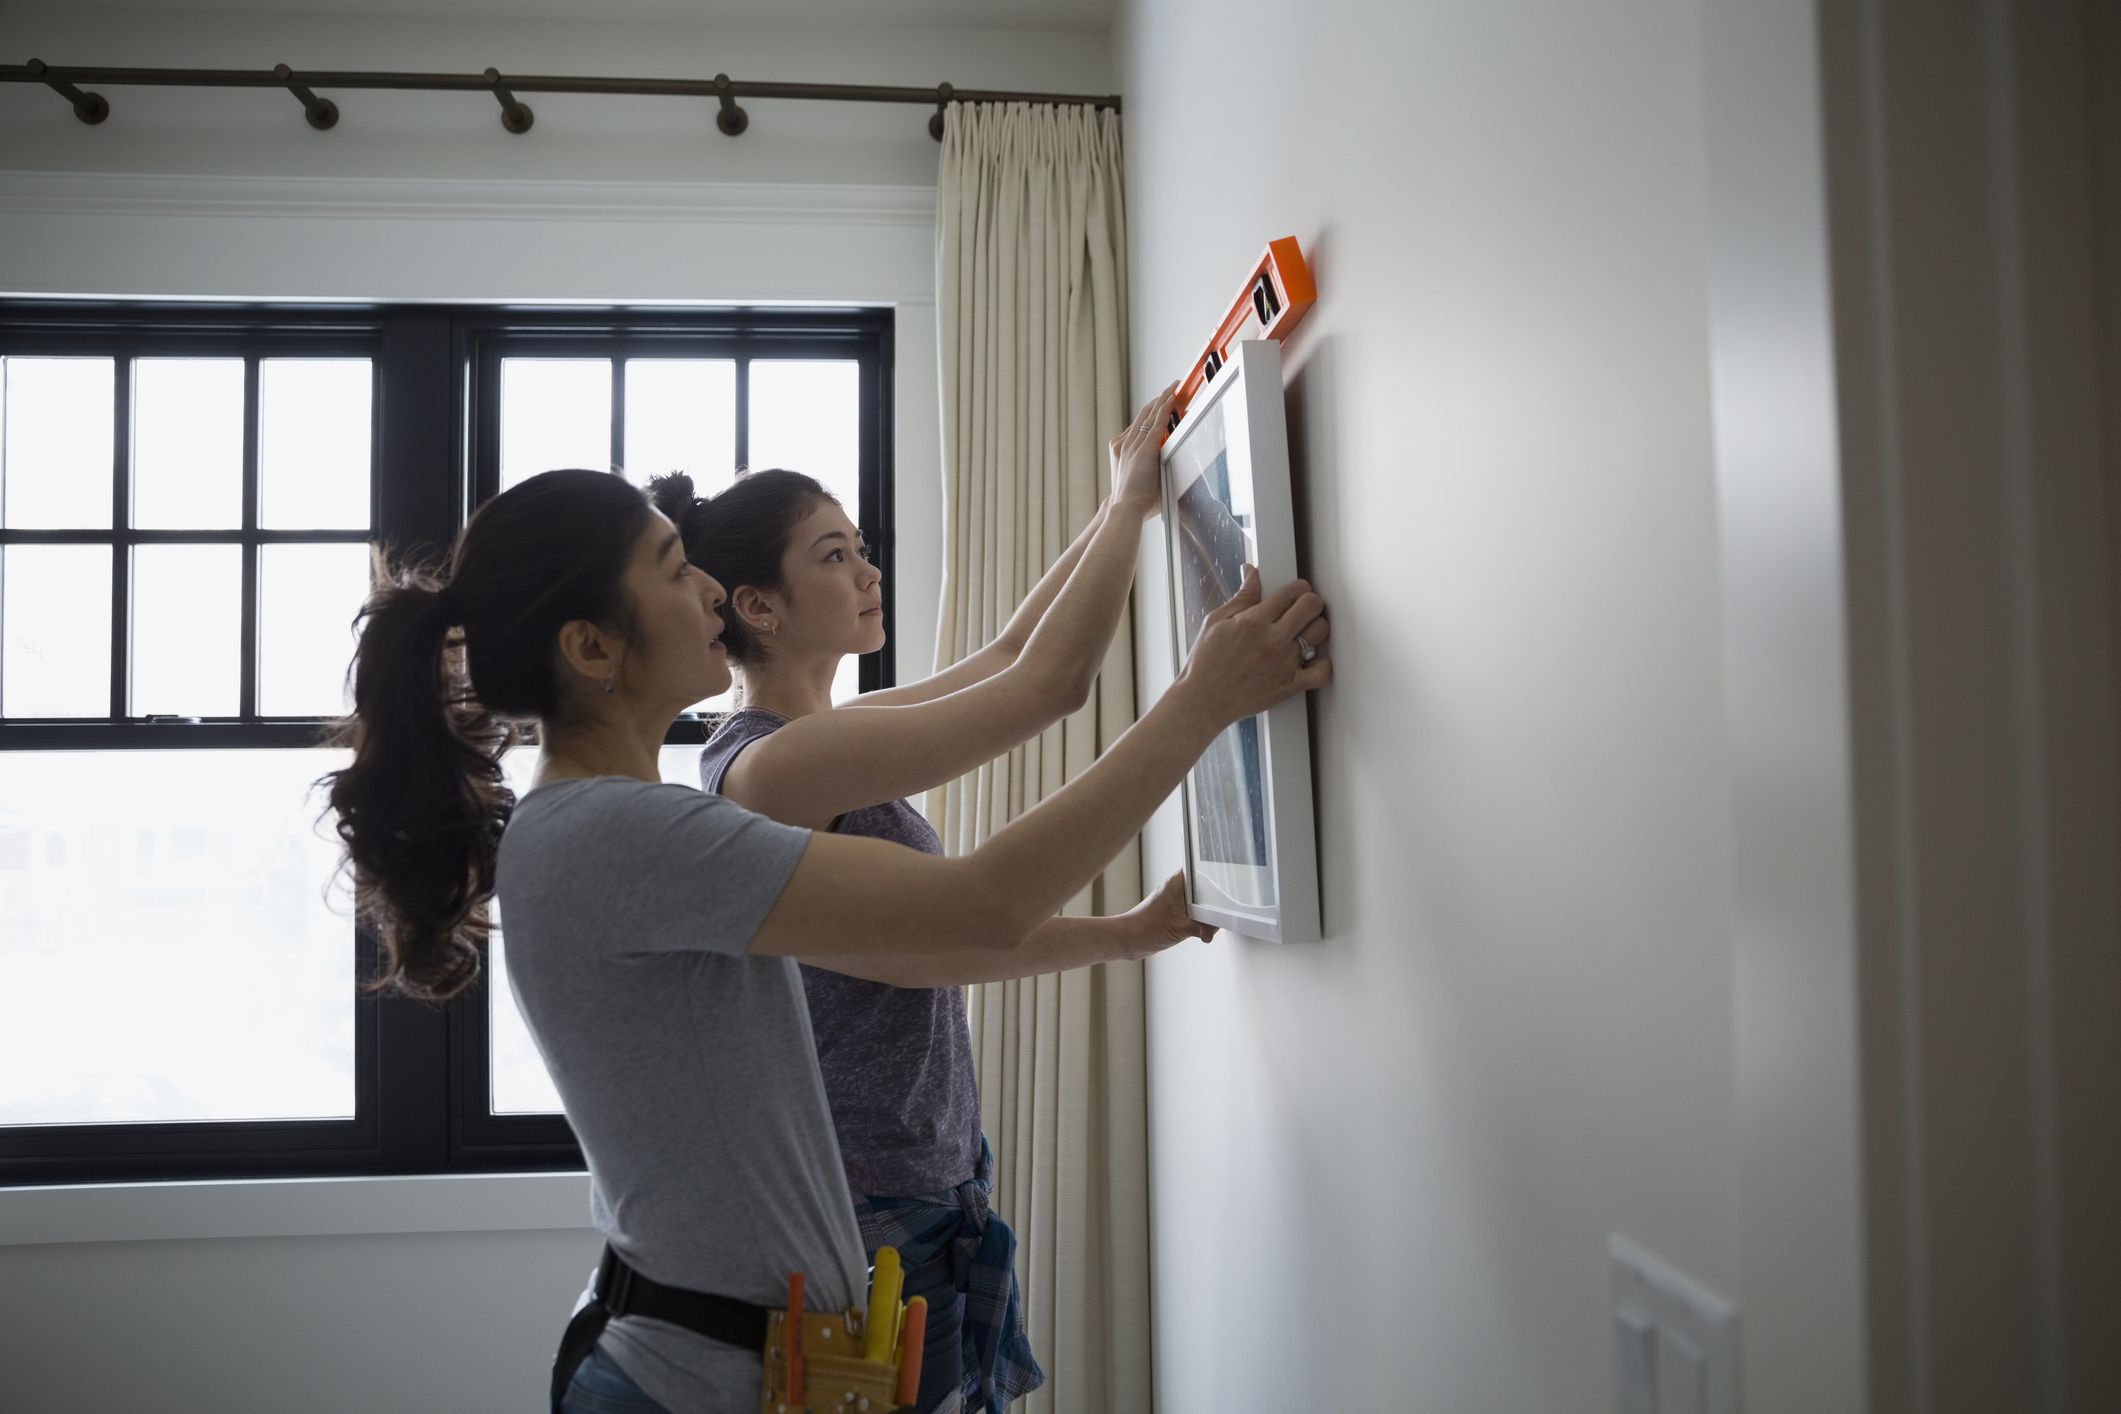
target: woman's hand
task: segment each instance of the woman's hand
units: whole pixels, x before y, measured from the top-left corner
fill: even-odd
[[[1171,876],[1159,890],[1123,915],[1137,941],[1128,952],[1130,960],[1141,960],[1187,939],[1212,940],[1218,930],[1215,925],[1198,922],[1190,917],[1183,872]]]
[[[1113,504],[1146,520],[1160,511],[1162,502],[1162,474],[1160,450],[1167,434],[1166,422],[1178,385],[1174,382],[1142,408],[1128,428],[1111,440]]]
[[[1171,692],[1185,692],[1194,705],[1225,724],[1246,720],[1297,693],[1322,687],[1331,679],[1331,661],[1323,646],[1330,633],[1323,599],[1303,580],[1294,580],[1263,599],[1256,569],[1247,563],[1239,591],[1207,616],[1188,660]],[[1306,662],[1303,644],[1313,652]]]

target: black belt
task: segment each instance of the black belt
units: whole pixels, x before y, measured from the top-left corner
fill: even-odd
[[[592,1298],[570,1321],[555,1359],[551,1395],[552,1414],[560,1414],[563,1398],[577,1367],[587,1357],[609,1320],[624,1316],[642,1316],[674,1324],[721,1343],[756,1352],[764,1352],[771,1309],[720,1295],[665,1285],[637,1273],[607,1243],[596,1275]]]

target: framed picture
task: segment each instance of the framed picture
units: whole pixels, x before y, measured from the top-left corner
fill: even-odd
[[[1166,530],[1176,662],[1184,663],[1206,616],[1237,590],[1243,564],[1254,563],[1267,592],[1298,576],[1279,344],[1265,340],[1239,342],[1163,447]],[[1181,787],[1188,897],[1193,918],[1259,940],[1288,943],[1317,941],[1321,932],[1306,700],[1300,695],[1226,730],[1197,763]]]

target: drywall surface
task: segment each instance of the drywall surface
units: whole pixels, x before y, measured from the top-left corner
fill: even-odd
[[[1325,942],[1285,950],[1227,939],[1158,957],[1149,975],[1158,1406],[1167,1413],[1308,1408],[1576,1412],[1606,1405],[1605,1237],[1620,1231],[1713,1288],[1734,1295],[1738,1275],[1726,757],[1708,364],[1700,25],[1690,2],[1374,6],[1331,0],[1292,16],[1255,1],[1145,0],[1122,13],[1114,48],[1127,115],[1135,389],[1142,396],[1182,373],[1268,238],[1295,234],[1312,255],[1321,301],[1286,349],[1301,558],[1333,606],[1337,678],[1313,711]],[[1176,812],[1168,807],[1147,841],[1152,871],[1177,866]],[[1168,622],[1155,546],[1144,566],[1142,623]],[[1163,645],[1144,642],[1144,691],[1169,681]]]

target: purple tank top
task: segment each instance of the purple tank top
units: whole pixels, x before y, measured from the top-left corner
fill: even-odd
[[[966,1010],[961,988],[899,988],[804,965],[800,968],[816,1041],[818,1059],[851,1193],[857,1198],[924,1195],[956,1187],[974,1177],[982,1142]],[[928,821],[905,799],[850,810],[830,825],[833,832],[874,837],[940,856],[941,841]],[[717,794],[731,764],[745,747],[785,725],[787,718],[752,707],[730,714],[703,750],[699,765],[702,789]]]

